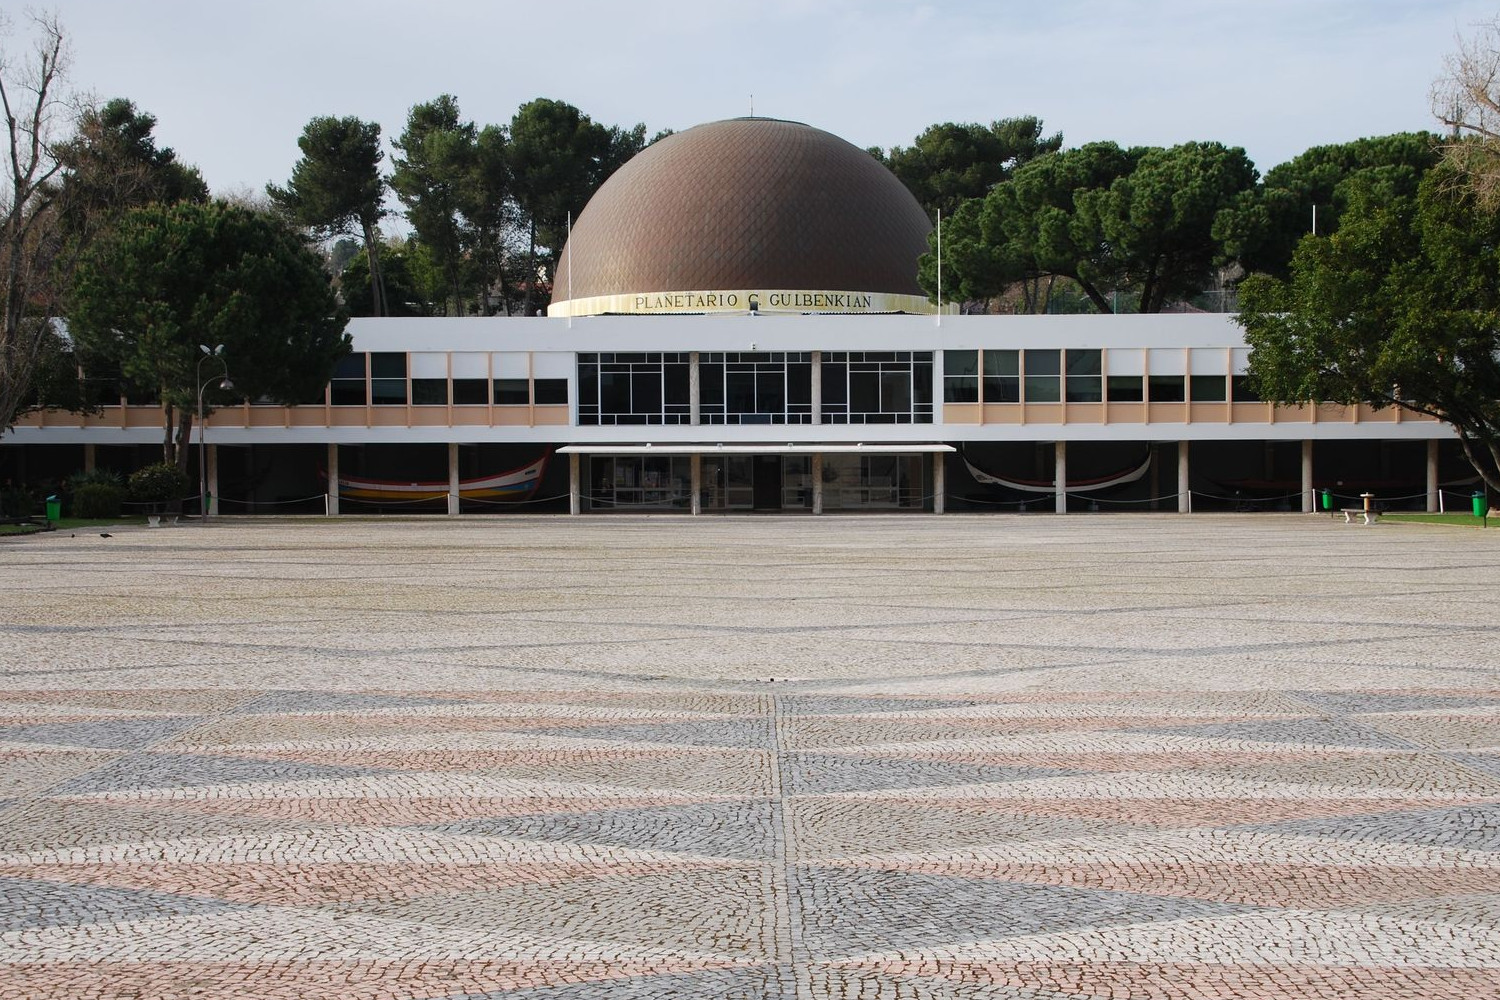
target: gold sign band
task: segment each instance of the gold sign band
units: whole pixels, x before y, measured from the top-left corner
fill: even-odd
[[[548,316],[555,317],[619,314],[638,315],[684,313],[902,313],[931,314],[938,310],[925,296],[887,293],[818,290],[742,289],[655,292],[619,294],[555,301],[548,307]]]

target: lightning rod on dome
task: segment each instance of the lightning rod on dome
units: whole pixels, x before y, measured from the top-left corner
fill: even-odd
[[[755,118],[754,109],[754,101],[753,92],[749,96],[749,102],[750,106],[749,115],[751,118]]]

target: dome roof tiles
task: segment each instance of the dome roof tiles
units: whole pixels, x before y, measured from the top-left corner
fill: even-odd
[[[553,301],[561,301],[572,298],[674,291],[773,289],[855,291],[921,296],[916,278],[918,257],[926,251],[930,224],[919,204],[890,172],[866,152],[826,132],[798,123],[766,119],[737,119],[698,126],[656,142],[623,166],[600,188],[576,222],[557,271]]]

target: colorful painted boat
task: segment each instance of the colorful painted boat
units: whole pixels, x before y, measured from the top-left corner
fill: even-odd
[[[525,500],[533,496],[541,481],[549,457],[545,455],[530,464],[493,475],[459,480],[459,494],[462,499],[509,501]],[[447,481],[396,481],[341,475],[337,478],[341,498],[387,502],[418,502],[445,498],[450,490]]]
[[[1064,487],[1067,493],[1097,491],[1138,481],[1149,471],[1151,460],[1150,449],[1140,465],[1106,476],[1084,480],[1069,480]],[[1037,493],[1054,493],[1057,487],[1053,481],[1007,479],[987,473],[977,468],[965,456],[964,460],[969,472],[977,482],[995,485],[1022,492]]]

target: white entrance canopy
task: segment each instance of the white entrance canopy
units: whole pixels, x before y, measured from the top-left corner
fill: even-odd
[[[953,446],[939,443],[886,444],[844,443],[814,444],[780,443],[767,444],[570,444],[557,449],[558,454],[657,455],[768,454],[794,455],[801,454],[893,454],[948,453],[957,451]]]

